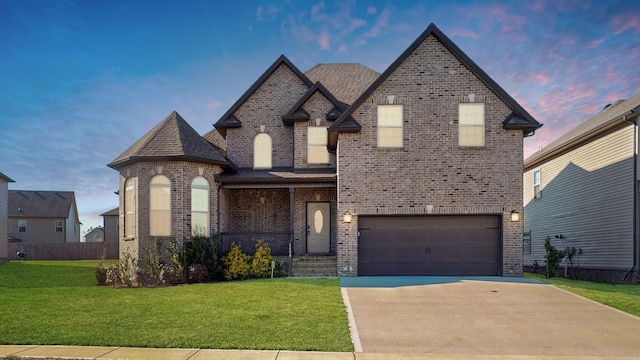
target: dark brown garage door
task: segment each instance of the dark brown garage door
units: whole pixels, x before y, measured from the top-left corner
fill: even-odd
[[[501,255],[501,216],[362,216],[358,218],[359,227],[358,272],[360,276],[403,275],[459,276],[472,275],[476,276],[497,275],[501,273],[500,265]]]

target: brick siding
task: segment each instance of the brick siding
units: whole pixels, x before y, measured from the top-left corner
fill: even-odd
[[[363,126],[360,133],[339,135],[338,156],[338,210],[340,214],[347,210],[356,215],[406,214],[427,214],[426,205],[433,205],[435,214],[503,214],[503,276],[522,276],[522,222],[512,223],[509,219],[509,212],[514,209],[522,213],[522,130],[503,130],[502,123],[512,111],[433,37],[429,37],[353,113],[353,117]],[[485,103],[485,134],[486,146],[482,148],[459,148],[458,143],[458,103],[468,100],[468,94],[475,94],[476,101]],[[394,103],[404,105],[403,149],[377,149],[377,104],[386,103],[388,95],[395,95]],[[357,215],[350,224],[339,222],[338,267],[341,276],[357,276]]]

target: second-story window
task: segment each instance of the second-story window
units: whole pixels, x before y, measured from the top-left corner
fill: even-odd
[[[150,206],[150,217],[149,221],[150,227],[150,236],[169,236],[171,228],[171,184],[169,178],[163,175],[155,175],[150,182],[150,198],[149,202]]]
[[[307,129],[307,136],[308,148],[307,162],[310,164],[329,164],[329,153],[327,149],[327,128],[322,126],[308,126]]]
[[[258,133],[254,139],[254,169],[272,169],[272,142],[271,138],[268,134],[264,133]]]
[[[540,198],[541,196],[540,182],[541,182],[540,174],[540,170],[538,169],[533,172],[533,180],[534,194],[534,198]]]
[[[484,103],[459,103],[459,147],[485,147],[485,119],[484,114],[485,110]]]
[[[27,230],[27,220],[18,220],[18,232],[26,232]]]
[[[403,105],[378,105],[378,120],[377,118],[378,134],[377,145],[381,148],[403,148]]]
[[[55,232],[63,232],[63,220],[56,220],[55,223]]]

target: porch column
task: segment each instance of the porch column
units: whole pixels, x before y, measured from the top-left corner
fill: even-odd
[[[291,251],[293,252],[294,235],[295,217],[295,198],[294,194],[295,190],[294,187],[289,187],[289,201],[290,211],[289,232],[290,236],[289,237],[289,243],[291,247]]]

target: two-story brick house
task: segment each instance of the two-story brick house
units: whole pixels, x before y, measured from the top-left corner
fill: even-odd
[[[184,238],[196,233],[221,232],[225,249],[231,241],[240,242],[248,252],[257,238],[267,240],[275,254],[303,258],[312,255],[333,259],[333,273],[343,276],[370,275],[491,275],[518,276],[522,274],[522,222],[516,216],[522,213],[522,138],[541,126],[433,24],[381,75],[359,64],[321,64],[304,73],[282,55],[202,137],[175,112],[109,165],[120,172],[121,250],[138,253],[150,236]]]

